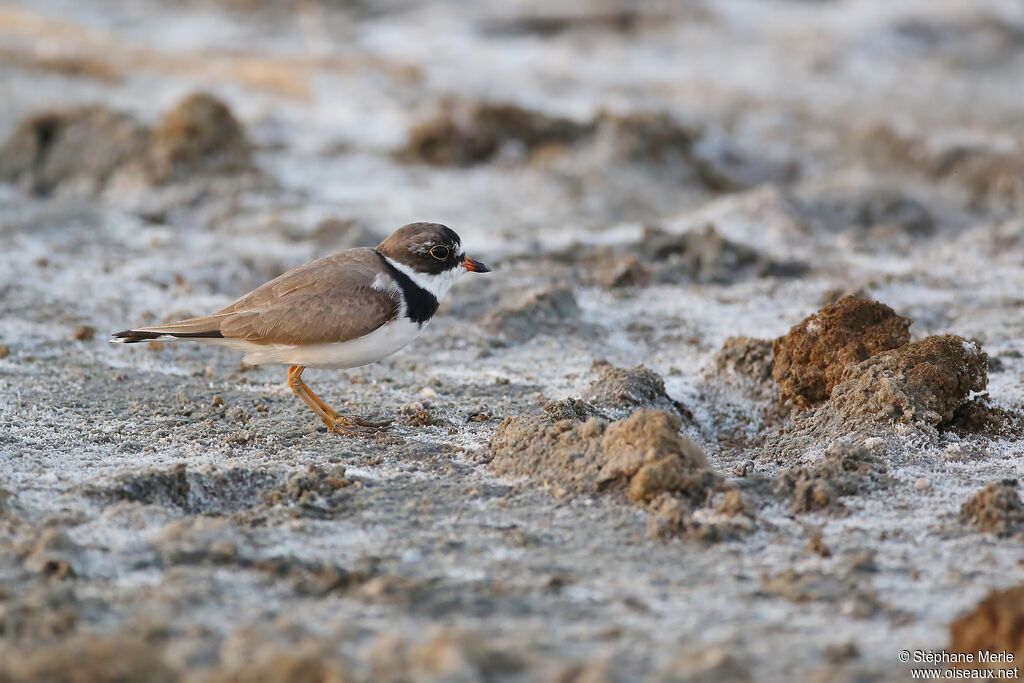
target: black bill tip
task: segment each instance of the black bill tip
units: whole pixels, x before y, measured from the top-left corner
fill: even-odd
[[[491,272],[491,269],[485,264],[467,256],[464,256],[463,261],[463,265],[468,272],[483,273]]]

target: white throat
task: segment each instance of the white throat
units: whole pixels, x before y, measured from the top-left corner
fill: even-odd
[[[386,261],[397,270],[409,277],[416,285],[429,292],[440,302],[445,294],[455,281],[465,272],[465,268],[460,265],[437,274],[420,273],[405,265],[385,256]]]

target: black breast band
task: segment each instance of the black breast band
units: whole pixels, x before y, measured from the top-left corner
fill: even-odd
[[[400,286],[406,306],[406,316],[413,322],[422,325],[430,319],[439,307],[439,303],[435,296],[415,283],[412,279],[392,265],[383,255],[378,253],[387,272]]]

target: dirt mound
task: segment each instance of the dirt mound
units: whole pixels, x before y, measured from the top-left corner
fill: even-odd
[[[961,521],[971,525],[983,532],[995,533],[1000,536],[1007,536],[1024,530],[1024,506],[1018,493],[1018,482],[1014,478],[988,484],[961,506],[960,517]]]
[[[956,411],[972,393],[984,390],[987,384],[987,356],[978,345],[954,335],[931,337],[875,356],[844,371],[841,382],[833,390],[830,404],[835,413],[848,417],[870,416],[874,418],[939,427],[950,422]]]
[[[894,422],[912,427],[919,436],[938,438],[938,429],[944,429],[973,392],[984,390],[987,381],[986,356],[976,344],[955,336],[933,336],[883,353],[846,369],[841,382],[833,390],[829,400],[812,409],[793,415],[792,419],[769,434],[757,449],[757,458],[781,462],[801,462],[806,452],[815,450],[820,444],[840,440],[881,439],[890,446],[897,446],[891,439],[900,430],[894,429]]]
[[[281,504],[288,503],[323,509],[333,509],[339,504],[334,495],[353,484],[345,476],[346,472],[344,466],[337,465],[326,468],[316,464],[309,464],[305,470],[291,475],[283,485],[264,494],[263,499],[270,504]]]
[[[686,409],[667,395],[664,382],[660,375],[641,365],[633,368],[620,368],[602,360],[596,360],[592,365],[591,371],[598,376],[583,393],[583,400],[615,417],[620,417],[631,412],[637,408],[650,408],[676,413],[686,413]]]
[[[648,501],[665,492],[678,493],[694,498],[707,493],[707,482],[715,478],[698,446],[686,437],[679,434],[680,421],[678,417],[657,411],[641,410],[626,419],[609,423],[593,417],[583,423],[567,420],[552,422],[545,416],[527,416],[507,418],[500,424],[489,446],[494,456],[489,468],[501,476],[525,476],[537,479],[560,495],[591,495],[617,489],[635,502]]]
[[[701,449],[691,440],[678,434],[680,423],[679,419],[661,411],[641,410],[626,419],[610,423],[604,433],[603,446],[605,461],[598,475],[598,481],[602,484],[610,483],[614,486],[626,485],[627,496],[635,502],[649,502],[663,493],[680,494],[694,501],[700,501],[716,480]]]
[[[678,416],[655,410],[640,410],[625,419],[609,423],[593,417],[584,422],[569,420],[550,421],[546,416],[521,416],[506,418],[499,426],[490,443],[490,469],[499,476],[531,478],[559,496],[594,495],[600,493],[615,493],[653,510],[662,506],[666,497],[677,501],[683,514],[703,504],[721,480],[709,467],[701,449],[688,438],[679,434],[680,420]]]
[[[982,394],[965,402],[956,409],[952,419],[944,428],[958,435],[982,435],[992,438],[1018,436],[1024,435],[1024,414],[1019,410],[1006,409],[992,404],[990,397],[986,394]]]
[[[791,329],[786,335],[775,340],[773,347],[774,357],[773,375],[779,386],[780,398],[802,408],[807,408],[827,400],[833,389],[842,379],[846,369],[878,353],[905,345],[910,341],[909,328],[911,321],[898,315],[886,305],[860,297],[848,296],[826,306]]]
[[[112,175],[128,162],[141,158],[145,153],[148,136],[146,128],[128,114],[96,106],[91,106],[34,114],[21,122],[0,149],[0,180],[18,185],[32,194],[44,196],[63,189],[82,194],[93,194],[101,191]]]
[[[508,301],[501,303],[485,317],[482,324],[489,331],[500,334],[513,341],[520,342],[526,341],[534,336],[552,331],[564,332],[564,326],[580,319],[581,311],[571,290],[566,287],[554,287],[547,289],[513,293]]]
[[[486,162],[507,147],[517,147],[528,152],[545,145],[571,144],[591,132],[592,127],[563,118],[555,117],[509,104],[450,104],[434,117],[411,128],[406,144],[397,155],[403,159],[437,165],[468,166]]]
[[[653,283],[666,284],[699,283],[729,284],[757,277],[794,277],[806,272],[807,266],[795,261],[780,261],[769,257],[757,250],[725,238],[710,224],[700,229],[677,234],[651,227],[646,228],[642,239],[624,246],[602,246],[581,249],[577,247],[562,255],[577,261],[584,281],[607,287],[641,286]]]
[[[574,398],[568,398],[563,400],[549,401],[543,405],[544,412],[550,421],[567,420],[585,421],[592,417],[607,417],[593,405],[585,400]]]
[[[753,277],[791,277],[799,275],[807,270],[805,265],[794,262],[781,262],[766,256],[757,250],[730,240],[721,235],[713,225],[705,225],[703,229],[674,234],[649,228],[638,245],[649,261],[657,264],[653,277],[655,281],[669,283],[694,281],[698,282],[728,284]]]
[[[875,125],[856,130],[852,142],[870,165],[891,172],[895,165],[935,181],[949,184],[963,190],[972,202],[1018,205],[1024,198],[1024,150],[1019,145],[1009,149],[999,141],[971,140],[969,136],[948,136],[942,145],[931,139],[884,125]]]
[[[0,149],[0,181],[14,183],[34,194],[44,196],[60,191],[83,195],[99,194],[119,172],[136,173],[151,183],[161,184],[184,179],[198,173],[231,173],[251,168],[249,148],[243,129],[225,104],[210,95],[195,94],[186,98],[166,113],[156,128],[151,131],[129,114],[99,106],[82,107],[31,115],[20,124]]]
[[[799,466],[783,471],[776,480],[776,494],[791,500],[790,510],[796,514],[821,510],[841,510],[840,497],[854,495],[879,488],[887,483],[887,466],[864,446],[836,443],[828,450],[819,464],[808,466]]]
[[[209,94],[197,93],[185,98],[166,113],[152,132],[148,154],[148,166],[155,181],[161,183],[180,180],[201,172],[229,173],[250,168],[250,147],[242,127],[226,104]]]
[[[507,103],[449,102],[435,115],[416,124],[409,131],[405,144],[395,154],[401,160],[443,166],[470,166],[487,162],[499,156],[550,158],[550,152],[572,148],[583,151],[579,160],[590,170],[596,165],[623,164],[649,165],[662,171],[677,171],[673,175],[677,180],[700,185],[711,192],[725,192],[770,183],[787,183],[798,177],[798,167],[792,161],[778,161],[749,154],[720,136],[715,137],[701,127],[678,122],[671,114],[662,111],[621,114],[601,112],[588,121],[576,121]]]
[[[990,663],[991,668],[1015,668],[1024,656],[1024,585],[1001,591],[993,591],[971,611],[955,619],[950,626],[950,652],[971,653],[976,657],[979,650],[994,653],[1006,652],[1014,654],[1014,663]]]
[[[493,457],[489,467],[496,475],[510,477],[529,477],[539,482],[558,496],[593,495],[600,491],[599,475],[605,461],[602,442],[607,423],[595,417],[583,422],[568,420],[551,421],[545,416],[516,416],[506,418],[500,423],[488,447]]]

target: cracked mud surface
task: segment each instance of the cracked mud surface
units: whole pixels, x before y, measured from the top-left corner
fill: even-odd
[[[463,681],[908,680],[898,650],[1014,646],[1020,636],[999,626],[1019,610],[1024,355],[1024,148],[1018,88],[1024,65],[1024,18],[1015,2],[734,1],[622,6],[598,3],[190,2],[172,11],[164,4],[12,0],[0,8],[0,194],[0,680],[181,681]],[[421,338],[384,363],[350,371],[309,370],[303,378],[339,411],[396,423],[376,438],[331,436],[285,386],[283,368],[242,368],[233,353],[185,344],[108,346],[108,331],[211,311],[288,268],[339,248],[368,245],[412,219],[445,222],[494,273],[458,282]],[[846,307],[844,295],[862,296],[868,316],[809,316]]]

